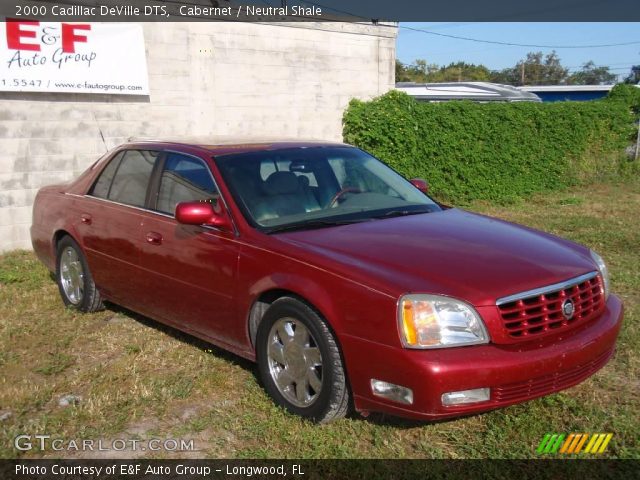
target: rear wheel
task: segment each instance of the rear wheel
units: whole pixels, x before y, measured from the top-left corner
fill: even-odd
[[[284,297],[277,300],[270,306],[260,324],[257,333],[257,359],[261,379],[267,391],[277,403],[291,412],[321,423],[326,423],[345,416],[348,410],[349,394],[343,363],[335,338],[324,320],[308,305],[292,297]]]
[[[103,308],[102,299],[94,283],[85,258],[79,245],[70,236],[65,236],[59,241],[57,246],[56,277],[60,293],[65,305],[83,312],[94,312]]]

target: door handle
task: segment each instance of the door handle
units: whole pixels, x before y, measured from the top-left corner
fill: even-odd
[[[156,245],[160,245],[162,242],[163,238],[161,234],[156,232],[148,232],[146,235],[146,239],[149,244]]]
[[[90,225],[92,224],[92,219],[91,215],[87,214],[82,214],[81,217],[81,221],[83,224]]]

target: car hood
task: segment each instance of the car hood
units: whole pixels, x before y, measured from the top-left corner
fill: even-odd
[[[587,248],[569,241],[525,227],[457,209],[448,209],[439,212],[376,220],[348,225],[277,234],[273,236],[304,253],[316,255],[325,261],[322,267],[392,295],[413,292],[440,294],[461,298],[477,306],[494,304],[497,298],[569,279],[596,269]]]

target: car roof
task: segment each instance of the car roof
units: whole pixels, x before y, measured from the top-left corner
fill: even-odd
[[[330,141],[274,138],[249,137],[245,138],[239,137],[214,137],[186,137],[150,139],[152,138],[132,138],[123,146],[131,146],[142,147],[146,144],[164,148],[175,146],[186,146],[208,151],[212,155],[223,155],[235,153],[243,153],[255,151],[276,150],[287,148],[296,148],[349,146],[343,143]]]

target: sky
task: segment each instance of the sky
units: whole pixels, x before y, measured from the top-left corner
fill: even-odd
[[[401,22],[398,33],[397,48],[397,58],[405,64],[414,63],[416,59],[424,59],[428,62],[440,65],[460,61],[484,65],[491,69],[501,69],[513,66],[530,51],[551,52],[554,48],[507,46],[448,38],[409,30],[403,27],[415,28],[442,34],[510,43],[563,46],[591,46],[586,48],[555,48],[564,67],[569,67],[571,72],[578,70],[585,62],[592,60],[599,66],[609,66],[612,73],[626,76],[630,71],[631,65],[640,65],[640,23],[423,23]],[[633,45],[597,48],[592,45],[624,43],[637,42]]]

